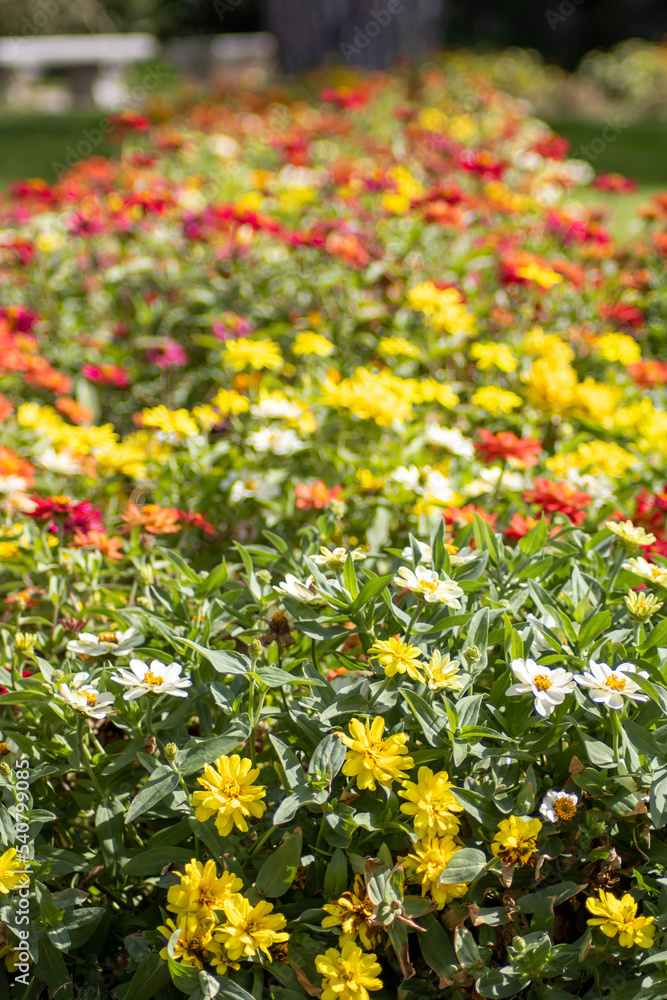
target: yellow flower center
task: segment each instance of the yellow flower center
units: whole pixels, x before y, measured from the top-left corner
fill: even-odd
[[[160,675],[154,673],[149,670],[144,676],[143,681],[147,684],[156,686],[160,685],[164,682],[164,678]]]
[[[236,780],[232,779],[227,784],[223,786],[221,790],[223,795],[230,799],[238,797],[240,793],[240,786]]]
[[[626,679],[616,674],[612,673],[607,677],[605,682],[606,686],[615,691],[623,691],[626,686]]]
[[[551,687],[552,683],[548,675],[544,674],[539,674],[534,676],[533,680],[535,685],[539,691],[547,691]]]
[[[419,582],[422,590],[430,592],[434,592],[438,587],[439,581],[429,581],[423,580]]]
[[[3,757],[10,753],[10,750],[7,744],[3,740],[0,744],[0,757]]]
[[[85,695],[88,706],[91,707],[95,706],[97,703],[97,694],[93,691],[83,691],[84,695]]]
[[[114,644],[118,644],[119,640],[117,633],[113,632],[107,632],[101,633],[98,637],[98,641],[108,643]]]
[[[564,796],[555,801],[553,805],[554,810],[560,820],[566,821],[572,818],[576,812],[576,805],[568,798]]]

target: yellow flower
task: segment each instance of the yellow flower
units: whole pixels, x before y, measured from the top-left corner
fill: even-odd
[[[507,819],[500,820],[498,831],[494,836],[491,847],[493,855],[502,859],[505,863],[526,865],[530,863],[536,851],[536,839],[542,827],[541,821],[535,818],[527,821],[519,817],[512,815]]]
[[[594,916],[587,921],[589,926],[599,926],[601,931],[609,938],[619,935],[619,943],[622,947],[629,948],[635,945],[641,948],[649,948],[653,946],[655,932],[654,917],[637,916],[637,904],[630,894],[626,893],[620,900],[611,893],[599,889],[599,900],[588,898],[585,906]]]
[[[166,434],[172,434],[182,439],[197,435],[199,431],[196,421],[191,416],[187,410],[181,409],[174,411],[170,411],[163,404],[159,406],[143,410],[141,414],[143,426],[156,428]]]
[[[633,364],[641,360],[641,351],[639,346],[633,338],[625,334],[617,333],[607,333],[595,339],[594,348],[603,359],[609,362],[618,362],[625,366]]]
[[[365,469],[358,469],[356,472],[356,478],[361,490],[368,492],[380,490],[384,485],[384,479],[375,476],[371,470]]]
[[[482,371],[495,367],[506,373],[511,373],[515,371],[518,363],[516,357],[506,344],[486,342],[472,345],[470,352],[470,357],[477,362],[477,368]]]
[[[393,357],[402,356],[410,358],[418,358],[420,354],[419,347],[415,344],[402,337],[384,337],[379,340],[377,347],[378,353],[383,357]]]
[[[521,345],[523,351],[536,357],[547,358],[560,364],[567,364],[574,359],[574,352],[569,344],[565,343],[559,335],[554,333],[545,333],[541,327],[535,327],[526,333]]]
[[[516,269],[516,273],[520,277],[538,284],[542,289],[547,290],[556,285],[560,284],[563,280],[562,276],[558,273],[551,269],[533,262],[532,262]]]
[[[209,952],[219,950],[219,946],[212,942],[212,930],[215,923],[210,919],[201,920],[195,915],[183,915],[176,924],[172,919],[166,919],[166,926],[160,926],[156,929],[169,940],[178,927],[181,932],[174,948],[175,958],[185,966],[202,969],[210,959]],[[166,945],[160,952],[160,957],[167,961],[168,955]]]
[[[342,931],[340,942],[360,940],[364,948],[371,950],[377,945],[381,932],[373,917],[374,904],[367,894],[363,877],[357,873],[354,878],[353,889],[342,894],[336,901],[322,906],[328,915],[322,921],[322,928],[340,927]]]
[[[448,834],[455,834],[459,828],[459,819],[453,814],[462,811],[462,807],[451,792],[452,785],[446,770],[435,773],[428,767],[419,767],[417,783],[406,780],[398,794],[407,800],[401,807],[401,811],[414,817],[414,829],[421,841]]]
[[[196,818],[203,822],[215,815],[215,824],[220,836],[225,837],[236,827],[243,833],[248,831],[247,817],[261,818],[266,809],[266,804],[260,800],[265,797],[266,786],[252,784],[260,773],[258,768],[253,769],[250,761],[237,755],[220,757],[215,763],[217,771],[207,764],[202,775],[197,781],[207,790],[194,792],[193,801],[196,811]]]
[[[423,680],[421,670],[423,666],[421,649],[404,642],[399,638],[393,637],[386,640],[378,640],[368,649],[368,656],[376,658],[384,669],[386,676],[391,677],[398,673],[402,674],[407,673],[411,679],[418,682]]]
[[[9,848],[0,857],[0,893],[6,894],[19,888],[27,886],[29,879],[28,874],[26,870],[30,862],[22,857],[17,857],[17,852],[15,848]]]
[[[328,357],[334,352],[335,348],[333,344],[323,335],[308,331],[296,334],[292,347],[292,352],[298,356],[307,356]]]
[[[278,345],[269,339],[252,340],[248,338],[238,338],[240,339],[227,341],[223,347],[223,359],[237,372],[249,368],[256,370],[267,368],[271,370],[279,370],[282,366],[282,358]]]
[[[510,413],[514,409],[522,405],[523,399],[515,393],[492,385],[478,389],[471,397],[471,401],[474,406],[494,416]]]
[[[427,684],[430,690],[446,689],[451,690],[460,690],[462,686],[459,669],[459,661],[450,659],[449,654],[442,655],[437,649],[432,655],[428,663],[423,666]]]
[[[263,900],[252,906],[246,898],[239,894],[235,894],[224,903],[224,912],[227,922],[216,928],[214,938],[222,944],[231,960],[236,961],[245,958],[252,958],[259,950],[271,961],[270,949],[273,945],[288,941],[289,935],[283,929],[286,923],[285,917],[279,913],[273,913],[273,904]]]
[[[348,749],[342,771],[349,777],[355,777],[358,788],[376,790],[376,781],[381,785],[390,785],[394,779],[399,780],[406,777],[405,771],[411,769],[414,763],[411,757],[407,755],[407,735],[402,733],[382,739],[386,720],[377,715],[371,726],[370,720],[366,720],[365,726],[357,719],[352,719],[349,724],[350,736],[342,735],[341,740]]]
[[[184,873],[180,875],[180,884],[173,885],[169,888],[167,897],[168,903],[167,909],[181,916],[188,913],[197,914],[201,920],[204,916],[211,916],[214,910],[222,910],[225,900],[241,890],[243,886],[242,880],[232,873],[225,871],[218,879],[215,861],[209,860],[205,865],[194,859],[186,865]]]
[[[419,126],[427,130],[436,132],[443,131],[447,123],[447,119],[444,113],[440,109],[433,107],[425,107],[420,110],[417,118]]]
[[[637,546],[648,547],[654,544],[656,540],[655,535],[647,532],[640,526],[636,526],[629,520],[619,523],[609,521],[605,522],[603,527],[609,530],[618,537],[623,544],[630,549],[636,548]]]
[[[418,383],[416,390],[416,401],[421,402],[436,402],[445,408],[450,409],[454,408],[459,402],[459,397],[448,385],[436,381],[434,378],[425,379]]]
[[[380,426],[389,426],[396,421],[405,422],[410,418],[413,404],[417,397],[416,384],[413,380],[401,379],[386,369],[378,373],[374,373],[359,367],[349,379],[344,379],[337,383],[330,379],[326,380],[323,386],[322,402],[341,410],[347,410],[360,418],[373,420]]]
[[[585,415],[599,423],[605,423],[607,418],[612,418],[622,395],[622,389],[604,384],[595,382],[592,378],[588,377],[576,387],[576,394],[572,404]]]
[[[323,976],[321,1000],[369,1000],[369,991],[382,989],[382,981],[378,978],[381,968],[374,953],[364,954],[361,949],[352,942],[347,941],[340,949],[329,949],[322,955],[317,956],[315,960],[316,969]]]
[[[452,900],[464,896],[469,888],[465,883],[439,885],[440,876],[454,854],[461,849],[450,835],[416,843],[413,848],[413,852],[404,858],[405,866],[413,881],[420,881],[422,888],[422,897],[428,893],[441,909]]]
[[[590,471],[596,474],[602,474],[614,479],[623,477],[626,472],[637,464],[637,458],[633,455],[615,443],[596,440],[581,443],[574,451],[554,455],[546,460],[546,466],[553,473],[554,477],[560,479],[565,478],[569,469],[577,469],[583,472]]]
[[[213,406],[207,404],[195,406],[192,411],[192,416],[197,422],[200,428],[205,431],[210,431],[220,420],[220,415]]]
[[[561,413],[573,405],[577,398],[578,382],[576,372],[569,364],[559,362],[552,358],[538,358],[523,378],[526,384],[530,400],[541,409],[547,412]]]
[[[657,597],[653,594],[643,592],[639,592],[630,590],[624,599],[630,620],[637,622],[645,622],[649,620],[651,616],[663,606],[663,602],[658,601]]]
[[[467,336],[473,335],[476,331],[475,316],[468,311],[461,293],[455,288],[438,289],[432,281],[426,281],[408,290],[408,301],[412,308],[426,315],[436,330],[451,335],[461,334]]]
[[[220,389],[211,401],[211,405],[215,407],[224,418],[230,415],[236,415],[248,411],[249,407],[249,401],[246,397],[234,390]]]
[[[0,560],[7,560],[15,557],[20,552],[20,546],[13,542],[4,541],[0,541]]]

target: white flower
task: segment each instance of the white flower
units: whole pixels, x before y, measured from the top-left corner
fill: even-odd
[[[516,696],[528,694],[533,694],[535,711],[543,717],[549,716],[558,705],[562,704],[566,694],[573,692],[575,685],[575,681],[571,673],[562,667],[551,669],[543,665],[539,665],[532,659],[516,659],[512,661],[511,668],[519,683],[510,686],[505,693],[510,696]]]
[[[471,461],[474,456],[474,448],[472,442],[464,437],[460,431],[456,428],[447,429],[440,426],[436,423],[426,425],[425,436],[428,443],[442,447],[454,454]]]
[[[287,574],[284,581],[273,589],[282,596],[286,596],[294,598],[302,603],[313,606],[321,607],[326,606],[327,602],[322,596],[314,591],[314,579],[311,575],[304,583],[300,581],[292,574]]]
[[[114,695],[108,692],[100,693],[94,683],[87,684],[90,675],[84,671],[75,674],[70,684],[61,684],[58,697],[67,703],[75,712],[96,720],[103,720],[114,708]]]
[[[578,797],[575,793],[570,793],[560,790],[551,789],[545,795],[539,808],[540,815],[550,823],[556,823],[570,820],[575,814],[578,802]]]
[[[623,564],[622,568],[629,571],[659,587],[667,588],[667,570],[664,566],[651,563],[641,556],[633,558]]]
[[[637,546],[648,547],[654,544],[656,540],[656,536],[651,533],[646,532],[641,526],[635,526],[631,520],[627,520],[619,523],[611,521],[606,521],[602,527],[610,530],[624,543],[631,548],[636,548]]]
[[[303,443],[292,429],[282,429],[274,427],[262,428],[248,436],[248,444],[256,451],[264,453],[271,453],[277,455],[290,455],[303,448]]]
[[[318,554],[310,557],[312,562],[327,569],[342,568],[346,561],[349,553],[353,561],[357,561],[365,559],[367,554],[358,548],[349,551],[343,547],[337,547],[331,550],[322,545]]]
[[[462,588],[452,580],[440,580],[438,574],[420,565],[413,571],[409,568],[404,566],[399,568],[397,575],[393,581],[395,585],[408,589],[428,603],[441,603],[458,610],[462,607],[458,598],[462,596],[463,592]]]
[[[253,417],[266,419],[281,419],[294,420],[299,418],[303,412],[303,408],[297,403],[284,398],[280,398],[269,396],[264,396],[259,402],[251,407],[251,414]]]
[[[279,494],[280,490],[278,485],[259,478],[254,476],[250,476],[246,478],[237,480],[231,483],[230,500],[233,503],[237,503],[242,499],[253,498],[259,501],[263,501],[271,499]]]
[[[464,487],[462,491],[467,498],[495,490],[502,475],[501,488],[503,492],[518,492],[526,488],[525,477],[519,473],[508,469],[502,470],[498,465],[480,470],[479,477]]]
[[[166,665],[157,659],[152,660],[150,666],[138,659],[130,659],[129,670],[120,668],[110,679],[131,689],[124,694],[124,700],[133,700],[144,695],[156,696],[166,694],[179,697],[187,697],[187,688],[192,686],[191,679],[181,677],[182,666],[175,662]]]
[[[134,628],[130,628],[124,631],[107,631],[96,635],[89,633],[81,633],[77,639],[70,640],[67,645],[67,653],[85,657],[95,657],[112,655],[117,656],[123,655],[144,642],[144,635],[140,633]]]
[[[624,697],[639,702],[646,702],[648,698],[630,675],[638,673],[635,665],[631,663],[622,663],[612,670],[606,663],[598,663],[592,660],[586,673],[576,675],[577,684],[588,689],[589,696],[593,702],[606,704],[609,709],[620,710],[624,704]],[[645,678],[649,675],[644,671],[640,671],[637,675]]]
[[[421,482],[420,471],[414,464],[409,467],[402,466],[398,468],[392,473],[390,478],[404,487],[409,490],[416,492],[420,490]]]
[[[422,494],[428,499],[444,503],[449,503],[456,497],[447,479],[438,471],[433,470],[428,472]]]
[[[52,448],[48,448],[37,459],[38,464],[49,471],[63,475],[76,475],[83,472],[83,468],[79,462],[75,459],[69,451],[64,450],[59,453]]]
[[[23,493],[27,490],[27,481],[22,477],[14,475],[9,475],[5,476],[0,476],[0,492],[8,494]]]
[[[416,540],[420,555],[420,565],[430,566],[432,562],[432,548],[429,544]],[[411,546],[407,546],[402,551],[401,555],[403,559],[413,559],[413,552]]]

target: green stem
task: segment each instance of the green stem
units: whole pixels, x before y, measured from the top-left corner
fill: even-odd
[[[77,738],[79,750],[79,760],[91,781],[91,782],[101,801],[105,799],[106,795],[99,783],[93,769],[90,756],[85,737],[85,730],[86,722],[82,716],[77,716]]]
[[[499,476],[493,493],[490,502],[492,507],[495,502],[499,494],[503,478],[507,465],[507,460],[503,459],[501,463]]]
[[[621,722],[618,711],[614,710],[611,710],[611,715],[613,750],[614,758],[617,763],[619,760],[619,740],[621,733]]]
[[[419,603],[418,602],[414,611],[408,624],[407,629],[405,635],[405,640],[408,640],[416,622],[419,617],[421,610]]]
[[[255,684],[255,677],[251,674],[249,680],[248,712],[250,717],[251,727],[249,738],[249,750],[253,769],[256,765],[255,734],[255,710],[254,706]]]
[[[249,857],[252,857],[257,850],[265,843],[274,831],[275,828],[269,827],[258,839],[252,846],[249,851]]]
[[[613,590],[614,585],[623,563],[629,557],[623,549],[617,558],[612,571],[611,577],[607,586],[607,593],[610,594]]]

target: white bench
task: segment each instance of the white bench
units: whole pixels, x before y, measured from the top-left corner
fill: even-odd
[[[154,58],[159,52],[158,41],[148,33],[127,34],[63,35],[32,37],[21,36],[0,38],[0,75],[5,86],[12,75],[17,75],[26,80],[37,80],[49,70],[58,69],[66,78],[75,102],[81,104],[92,104],[95,85],[101,76],[118,74],[122,68]]]
[[[271,72],[275,67],[278,51],[277,38],[269,32],[233,33],[212,36],[195,36],[174,39],[165,46],[164,53],[165,58],[188,76],[198,77],[203,80],[218,79],[221,73],[235,81],[249,71]]]

